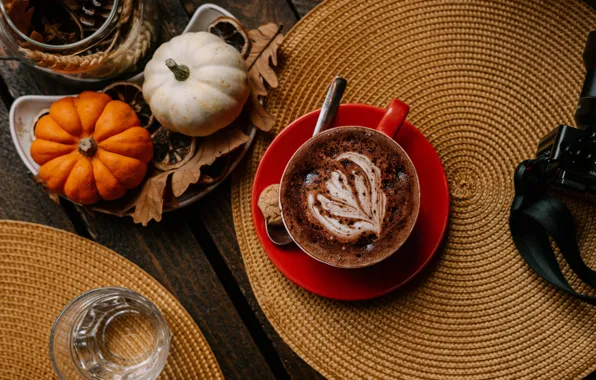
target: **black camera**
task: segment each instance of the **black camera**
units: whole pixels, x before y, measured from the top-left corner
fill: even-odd
[[[596,193],[596,31],[591,31],[588,37],[583,55],[583,61],[586,67],[587,71],[575,115],[576,128],[566,125],[560,125],[541,139],[538,145],[536,153],[536,163],[540,163],[542,174],[547,186],[553,186],[576,192]]]
[[[576,128],[566,125],[560,125],[541,139],[536,152],[536,158],[521,162],[517,167],[514,174],[515,195],[512,203],[509,224],[512,238],[520,254],[531,268],[543,278],[561,290],[595,306],[596,297],[577,292],[568,282],[560,268],[550,239],[557,245],[564,259],[579,278],[588,285],[596,288],[596,271],[586,265],[581,256],[577,242],[573,215],[561,200],[549,195],[549,188],[555,187],[578,193],[596,193],[596,31],[591,31],[588,37],[583,57],[587,72],[575,114]]]

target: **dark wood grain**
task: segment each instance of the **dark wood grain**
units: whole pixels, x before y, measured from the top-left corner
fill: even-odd
[[[292,378],[301,379],[317,379],[323,377],[293,352],[289,346],[285,343],[273,328],[263,313],[250,286],[236,237],[232,214],[230,191],[230,179],[220,186],[221,191],[213,192],[198,204],[189,210],[195,209],[198,211],[189,211],[193,214],[199,215],[213,242],[223,257],[252,310],[267,336],[277,351],[286,369]]]
[[[187,209],[186,215],[199,215],[203,225],[206,229],[212,242],[223,257],[239,288],[266,335],[276,350],[285,368],[292,378],[298,378],[313,379],[320,378],[319,374],[294,353],[289,347],[279,336],[267,320],[260,308],[248,281],[241,254],[237,242],[233,222],[230,198],[230,180],[227,180],[215,191],[210,194],[197,204]],[[252,29],[268,22],[273,22],[283,24],[285,33],[296,23],[297,17],[285,0],[252,0],[241,2],[226,0],[215,0],[214,3],[228,10],[246,26]],[[193,12],[201,2],[189,0],[182,0],[188,12]]]
[[[63,209],[52,201],[33,181],[26,167],[22,162],[15,149],[9,130],[8,111],[4,102],[0,102],[0,172],[2,176],[0,183],[0,219],[10,219],[38,223],[74,232],[74,227]],[[10,99],[6,102],[10,105]]]
[[[316,6],[320,4],[323,0],[290,0],[299,16],[300,17],[304,17],[311,10]]]
[[[274,377],[231,302],[191,231],[186,220],[175,213],[165,214],[160,224],[153,222],[146,227],[134,224],[130,218],[118,218],[102,214],[84,215],[87,224],[96,241],[114,250],[138,265],[159,281],[179,299],[201,329],[212,349],[226,378],[234,379],[253,378],[266,379]]]
[[[227,179],[218,189],[207,196],[201,201],[187,210],[187,215],[199,215],[210,237],[211,241],[217,248],[234,278],[235,282],[246,299],[250,309],[261,325],[264,332],[277,352],[284,366],[291,377],[299,379],[316,379],[322,377],[294,353],[275,331],[264,315],[252,291],[237,242],[233,221],[230,197],[231,180]],[[298,19],[296,14],[285,0],[252,0],[241,2],[226,0],[215,0],[214,3],[228,10],[250,29],[268,22],[276,22],[284,25],[284,33],[288,32]],[[188,12],[193,12],[200,3],[192,0],[182,0]]]
[[[2,61],[0,64],[0,71],[4,80],[8,87],[10,95],[15,98],[24,94],[29,95],[43,95],[48,94],[61,95],[74,93],[75,89],[68,86],[66,82],[58,80],[38,71],[33,71],[28,67],[16,61]],[[27,78],[27,82],[38,84],[35,86],[30,86],[22,87],[23,83],[23,78]],[[7,54],[1,44],[0,47],[3,55]]]
[[[296,22],[298,18],[289,5],[285,0],[247,0],[243,1],[225,0],[211,0],[209,2],[220,6],[232,13],[237,18],[248,28],[252,29],[268,22],[276,22],[284,25],[286,31],[290,29]],[[202,1],[192,0],[181,0],[189,14],[192,14],[197,7],[205,3]]]

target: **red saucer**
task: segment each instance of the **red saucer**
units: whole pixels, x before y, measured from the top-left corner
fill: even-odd
[[[388,293],[403,285],[421,271],[429,262],[439,247],[447,228],[450,202],[446,176],[438,155],[425,137],[410,123],[406,121],[402,127],[396,139],[409,155],[418,173],[421,192],[421,205],[418,221],[408,241],[393,255],[380,263],[370,267],[358,269],[343,269],[332,267],[313,259],[293,244],[282,247],[274,245],[267,237],[263,215],[257,205],[258,198],[263,189],[269,185],[279,183],[286,165],[296,150],[312,135],[319,111],[317,110],[297,119],[281,132],[271,144],[262,158],[253,183],[252,202],[253,221],[259,239],[266,253],[277,268],[292,281],[307,290],[318,295],[339,300],[361,300],[374,298]],[[333,126],[356,125],[375,128],[385,113],[385,109],[359,104],[345,104],[340,106]]]

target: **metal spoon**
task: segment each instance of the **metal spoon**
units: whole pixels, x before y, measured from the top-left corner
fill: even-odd
[[[313,136],[328,128],[332,123],[342,99],[347,83],[346,79],[336,76],[330,86],[316,124],[313,134]],[[265,220],[266,231],[269,238],[275,245],[286,245],[292,243],[293,239],[287,231],[284,225],[271,225]]]
[[[317,121],[313,134],[314,136],[328,128],[331,124],[336,114],[347,85],[347,80],[339,76],[336,76],[330,86]]]
[[[280,246],[289,244],[293,242],[292,238],[287,231],[284,225],[274,225],[270,224],[265,220],[267,235],[271,241],[275,244]]]

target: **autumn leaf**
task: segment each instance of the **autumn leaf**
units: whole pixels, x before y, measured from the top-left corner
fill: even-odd
[[[132,215],[135,223],[141,223],[144,227],[153,219],[158,222],[162,220],[162,215],[164,199],[163,197],[168,178],[173,171],[167,171],[152,177],[148,178],[144,184],[140,194],[133,204],[134,208],[134,211]]]
[[[199,184],[202,184],[209,185],[215,182],[215,179],[212,177],[208,175],[202,174],[199,181]]]
[[[29,0],[13,0],[10,4],[10,9],[8,12],[8,16],[13,22],[19,31],[27,35],[31,25],[31,21],[35,11],[34,7],[27,9],[29,5]]]
[[[180,168],[175,169],[172,178],[172,188],[173,194],[177,197],[181,196],[187,189],[190,185],[198,182],[201,176],[201,171],[204,166],[213,164],[217,158],[226,154],[234,150],[251,139],[238,128],[225,128],[202,139],[199,147],[193,158]]]
[[[277,65],[277,50],[283,41],[284,37],[281,33],[283,26],[270,23],[248,32],[249,37],[252,43],[250,53],[246,60],[248,68],[248,73],[249,85],[251,89],[251,99],[253,107],[251,115],[251,122],[258,128],[264,131],[270,131],[276,122],[260,103],[260,97],[264,97],[268,95],[268,91],[265,84],[272,88],[276,88],[278,85],[277,77],[273,68]]]
[[[228,155],[218,158],[214,164],[204,167],[201,174],[201,178],[199,183],[208,183],[219,182],[223,180],[229,172],[233,159]],[[245,120],[248,122],[248,119]]]
[[[41,43],[45,43],[45,39],[44,39],[43,35],[42,35],[36,31],[33,31],[30,36],[31,39],[33,40]]]
[[[179,207],[179,203],[177,198],[173,195],[171,191],[166,191],[164,195],[164,208],[168,208],[175,209]]]
[[[144,183],[139,194],[128,207],[128,210],[134,208],[132,215],[135,223],[141,223],[144,227],[152,220],[161,221],[165,202],[173,207],[176,203],[176,198],[183,194],[191,184],[197,183],[207,185],[214,183],[216,179],[201,172],[203,168],[214,163],[217,158],[229,153],[250,140],[238,127],[231,127],[219,131],[202,139],[197,151],[191,160],[181,167],[164,172],[155,171]],[[168,179],[172,175],[171,185],[172,193],[166,191]],[[165,199],[169,193],[171,199]]]

